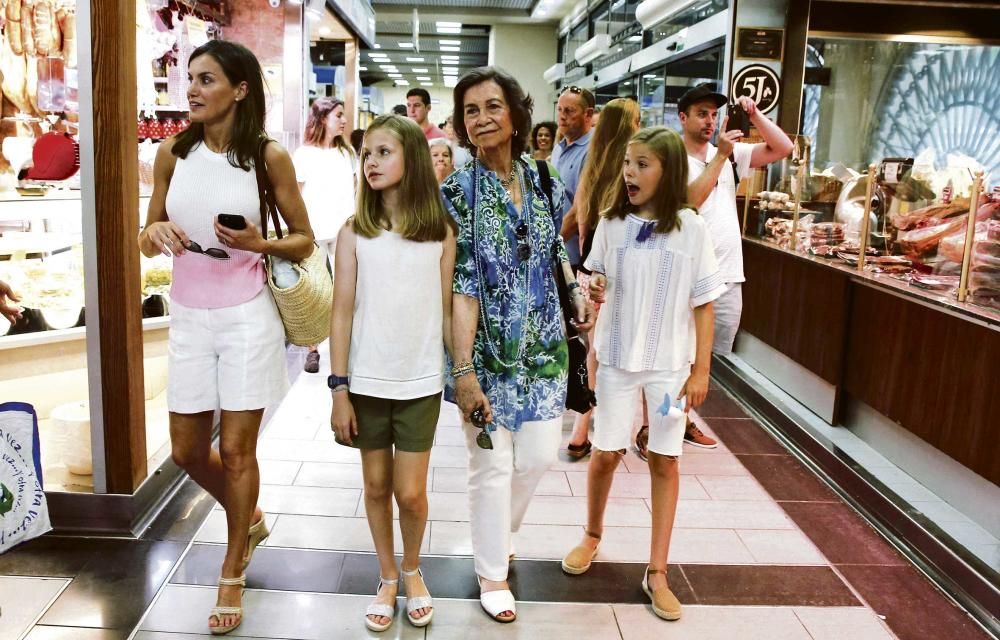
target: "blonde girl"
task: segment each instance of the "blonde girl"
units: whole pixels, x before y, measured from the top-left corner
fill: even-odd
[[[419,126],[404,116],[387,115],[377,118],[365,134],[362,150],[364,178],[360,187],[356,215],[339,231],[335,261],[336,283],[331,331],[331,375],[328,382],[333,394],[332,427],[339,443],[361,449],[365,509],[381,569],[376,598],[366,611],[365,626],[374,631],[385,631],[393,621],[400,572],[396,565],[393,540],[393,496],[398,506],[403,548],[402,571],[409,623],[420,628],[430,623],[434,608],[420,571],[420,553],[427,517],[426,484],[430,453],[440,409],[443,380],[443,347],[451,345],[451,294],[455,255],[454,223],[444,210],[426,140]]]
[[[591,149],[601,149],[600,153],[588,154],[571,210],[563,220],[562,234],[565,241],[578,232],[581,245],[581,261],[585,261],[590,249],[601,211],[607,208],[615,187],[621,182],[621,169],[627,144],[638,129],[641,116],[639,105],[635,100],[620,98],[610,101],[602,110],[602,116],[595,128],[591,143]],[[591,412],[576,415],[573,431],[568,442],[568,454],[575,459],[584,458],[591,450],[592,446],[588,438]],[[587,364],[591,385],[596,381],[597,362],[591,335]],[[588,287],[589,275],[584,268],[576,277],[585,291]]]
[[[680,619],[681,609],[666,580],[667,560],[679,490],[678,457],[682,451],[686,411],[701,404],[707,395],[713,330],[712,301],[725,291],[705,222],[684,202],[687,191],[687,157],[680,135],[661,126],[639,131],[628,144],[623,165],[623,176],[596,230],[592,250],[584,265],[593,272],[589,289],[596,302],[608,302],[599,317],[595,338],[599,364],[595,416],[594,453],[589,464],[587,528],[582,542],[563,559],[563,571],[572,575],[585,574],[596,554],[603,530],[604,513],[616,468],[628,444],[639,391],[644,391],[651,419],[648,449],[652,503],[652,538],[649,563],[642,583],[657,616],[670,620]]]

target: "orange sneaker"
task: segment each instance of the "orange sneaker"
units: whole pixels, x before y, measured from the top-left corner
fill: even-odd
[[[703,433],[693,422],[688,421],[684,437],[684,442],[693,446],[709,449],[715,449],[718,445],[717,441]]]

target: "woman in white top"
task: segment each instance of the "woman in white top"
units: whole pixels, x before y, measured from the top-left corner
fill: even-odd
[[[313,251],[313,237],[288,153],[264,136],[265,100],[262,69],[252,52],[240,45],[215,39],[194,50],[189,61],[189,100],[191,127],[160,145],[154,165],[154,186],[145,227],[138,239],[141,252],[148,257],[161,253],[174,257],[168,353],[168,406],[173,460],[225,508],[228,536],[216,606],[211,612],[208,625],[212,634],[228,633],[242,623],[242,587],[252,551],[268,534],[264,515],[256,505],[260,485],[256,446],[264,408],[279,402],[287,388],[283,326],[264,278],[263,253],[299,262]],[[255,165],[263,157],[281,215],[290,232],[281,240],[267,240],[260,232],[260,210]],[[211,446],[215,410],[222,409],[218,451]],[[237,224],[222,226],[220,213],[234,216]]]
[[[346,220],[354,213],[357,161],[353,149],[344,137],[346,122],[344,103],[338,98],[322,97],[313,101],[304,134],[304,144],[295,151],[293,158],[297,178],[317,243],[326,250],[333,260],[337,235]],[[305,363],[305,372],[318,373],[320,356],[315,345],[311,345]]]

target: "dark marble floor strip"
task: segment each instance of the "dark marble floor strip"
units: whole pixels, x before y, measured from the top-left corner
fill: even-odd
[[[754,420],[733,420],[747,415],[735,400],[725,392],[710,394],[714,404],[703,415],[711,428],[804,533],[819,549],[870,607],[885,617],[887,623],[900,640],[925,640],[929,638],[955,640],[987,640],[991,637],[959,607],[919,572],[863,518]],[[698,571],[710,573],[720,570],[714,566],[701,566],[693,573],[686,567],[685,572],[692,586],[706,604],[719,604],[701,596],[697,577]],[[788,585],[798,595],[812,585]],[[739,594],[739,584],[731,579],[727,584]]]
[[[668,579],[680,601],[687,604],[799,606],[858,606],[858,602],[843,582],[828,566],[705,565],[671,565]],[[377,559],[373,554],[311,550],[258,548],[248,574],[248,588],[308,592],[368,595],[374,592],[378,577]],[[542,602],[604,603],[640,604],[648,602],[640,587],[645,566],[640,563],[596,562],[585,576],[566,576],[557,560],[514,560],[510,578],[512,589],[520,600]],[[431,592],[438,597],[475,600],[479,594],[470,557],[424,557],[422,561],[425,578]],[[194,544],[170,582],[176,584],[215,586],[224,553],[223,545]]]

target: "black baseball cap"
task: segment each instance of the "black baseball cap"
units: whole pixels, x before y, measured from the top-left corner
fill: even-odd
[[[678,113],[685,113],[690,106],[695,103],[707,100],[712,100],[717,108],[727,104],[728,99],[725,95],[715,92],[715,85],[712,83],[703,83],[689,90],[681,96],[678,102]]]

